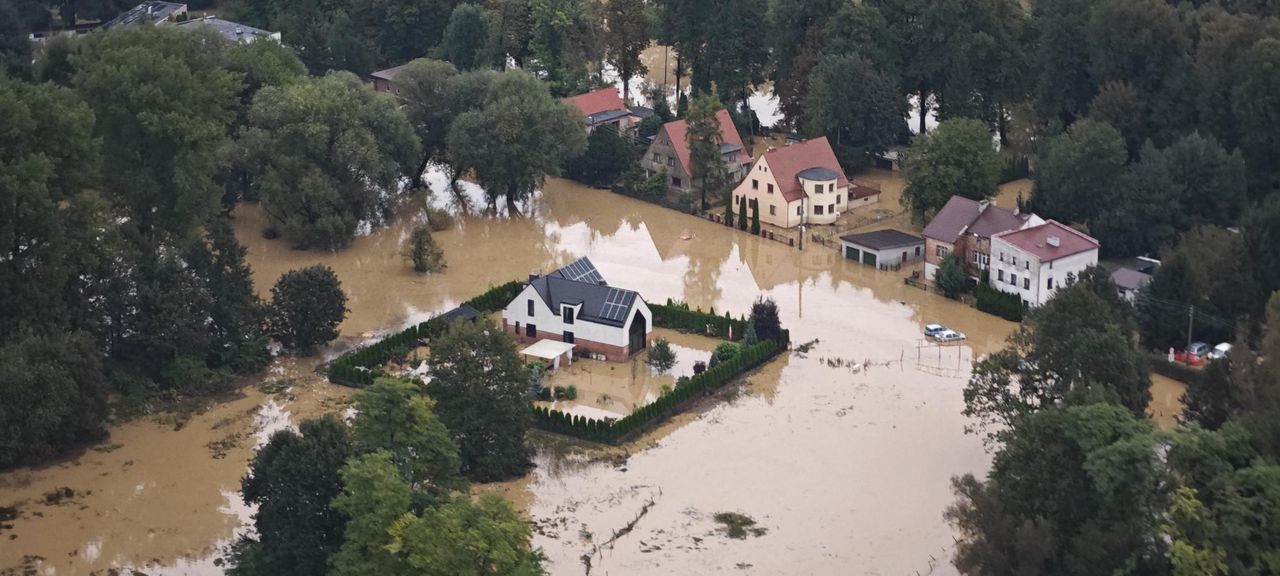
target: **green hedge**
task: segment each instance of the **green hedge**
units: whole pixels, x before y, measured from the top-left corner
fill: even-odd
[[[1169,363],[1167,354],[1149,353],[1148,355],[1151,371],[1165,376],[1189,385],[1200,384],[1204,376],[1204,370],[1191,367],[1179,362]]]
[[[1029,160],[1027,156],[1020,155],[1007,158],[1002,168],[999,180],[999,184],[1003,184],[1017,180],[1030,177],[1030,171]]]
[[[741,340],[747,332],[748,322],[744,319],[734,319],[726,312],[724,316],[718,316],[713,312],[703,312],[699,310],[689,310],[687,305],[674,303],[669,298],[665,305],[648,305],[654,317],[653,322],[655,326],[723,338],[728,338],[729,328],[733,327],[733,341]]]
[[[429,340],[442,334],[449,327],[443,318],[434,317],[374,343],[353,349],[330,362],[326,368],[329,381],[336,384],[354,387],[370,386],[376,378],[383,375],[379,368],[390,360],[404,357],[421,340]],[[502,309],[523,290],[525,282],[513,281],[492,288],[478,296],[462,303],[462,306],[470,306],[483,314]]]
[[[1013,322],[1020,322],[1025,311],[1025,307],[1019,295],[1002,292],[984,283],[979,283],[975,288],[974,292],[977,308],[982,311],[992,314]]]
[[[661,422],[680,411],[691,401],[721,387],[744,373],[765,363],[785,350],[787,343],[769,340],[760,342],[741,351],[736,357],[718,364],[693,377],[653,402],[618,420],[597,420],[536,406],[532,408],[534,425],[541,429],[590,441],[615,444],[620,442],[641,429]],[[790,336],[784,330],[784,339]]]

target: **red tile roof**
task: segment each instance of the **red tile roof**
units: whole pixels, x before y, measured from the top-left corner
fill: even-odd
[[[683,119],[666,123],[662,128],[675,151],[677,158],[686,174],[693,174],[687,137],[688,123]],[[739,135],[728,111],[721,109],[717,114],[722,135],[723,143],[736,145],[740,148],[737,154],[739,164],[751,163],[751,158]]]
[[[627,109],[619,95],[616,88],[608,87],[568,98],[565,100],[580,110],[584,116],[590,116],[604,112],[615,110],[623,110]]]
[[[826,168],[837,173],[837,187],[847,187],[849,183],[832,150],[826,137],[816,138],[767,151],[762,158],[766,160],[785,199],[788,203],[798,200],[804,196],[804,192],[796,174],[806,169],[817,167]]]
[[[970,233],[983,237],[990,237],[998,233],[1021,228],[1031,216],[1030,214],[1019,214],[1009,209],[990,204],[983,210],[978,201],[954,195],[928,224],[923,231],[923,236],[946,243],[955,243],[962,233]]]
[[[1090,250],[1095,250],[1100,246],[1097,240],[1091,237],[1053,220],[1048,220],[1043,224],[1026,229],[1004,232],[994,236],[1037,257],[1042,262],[1052,261]],[[1050,238],[1058,238],[1056,247],[1049,242]]]

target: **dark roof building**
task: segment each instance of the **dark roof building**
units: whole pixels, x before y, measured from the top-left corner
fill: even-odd
[[[208,27],[231,41],[241,43],[247,43],[262,39],[269,39],[280,42],[280,33],[267,31],[230,21],[214,16],[205,16],[203,17],[175,23],[179,28],[190,29]]]
[[[547,275],[531,278],[529,283],[552,311],[559,311],[562,305],[581,305],[577,319],[617,327],[623,326],[638,299],[638,294],[633,291],[608,286],[598,271],[587,257],[583,257]]]
[[[455,322],[468,322],[475,323],[480,314],[480,312],[472,307],[464,305],[453,309],[440,316],[448,323],[451,324]]]
[[[923,230],[924,237],[953,245],[962,234],[970,234],[984,238],[989,238],[998,233],[1023,227],[1033,216],[991,204],[953,195]]]
[[[171,20],[182,14],[187,13],[187,4],[168,2],[157,0],[147,0],[103,24],[102,28],[106,29],[116,26],[124,26],[144,24],[157,24]]]
[[[840,240],[850,243],[857,244],[875,250],[882,250],[923,244],[923,238],[894,229],[888,229],[864,233],[843,235]]]

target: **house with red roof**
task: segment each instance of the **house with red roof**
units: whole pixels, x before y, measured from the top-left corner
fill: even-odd
[[[1097,264],[1100,244],[1096,239],[1053,220],[1049,220],[1040,225],[996,234],[991,237],[991,253],[992,257],[989,284],[1000,291],[1017,295],[1029,306],[1040,306],[1049,300],[1058,289],[1067,283],[1068,279],[1078,277],[1087,268]]]
[[[978,201],[954,195],[921,232],[925,239],[925,273],[927,279],[933,279],[939,266],[949,254],[956,253],[974,278],[981,278],[982,272],[989,268],[991,259],[991,239],[995,234],[1043,224],[1044,220],[1034,214],[1022,213],[1018,210],[1000,207],[989,201]]]
[[[686,120],[681,119],[664,124],[654,138],[641,161],[641,167],[650,175],[663,171],[667,171],[670,188],[689,193],[694,189],[692,161],[687,137],[688,125]],[[728,111],[721,109],[716,115],[722,135],[720,151],[731,182],[740,181],[751,165],[752,159],[737,130]]]
[[[588,133],[598,126],[610,125],[621,132],[629,128],[638,122],[637,118],[621,99],[616,88],[612,87],[607,87],[580,95],[567,98],[564,101],[582,112]]]
[[[802,224],[830,224],[835,222],[842,213],[865,198],[878,197],[878,191],[867,187],[851,186],[825,136],[769,150],[757,160],[733,192],[734,207],[738,206],[740,198],[745,197],[749,207],[753,200],[758,202],[761,222],[785,228],[791,228]]]

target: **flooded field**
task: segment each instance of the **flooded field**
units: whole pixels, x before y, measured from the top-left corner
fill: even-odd
[[[236,223],[262,294],[289,269],[321,263],[334,267],[349,298],[350,314],[328,354],[451,307],[489,287],[587,255],[614,284],[637,290],[650,302],[681,299],[693,306],[743,314],[760,294],[775,298],[795,342],[806,346],[752,374],[726,401],[674,419],[658,431],[622,449],[598,450],[535,434],[538,467],[524,480],[485,488],[507,493],[537,526],[536,544],[546,551],[553,574],[584,574],[588,557],[592,574],[789,573],[948,574],[952,533],[942,519],[952,474],[983,473],[990,462],[979,437],[965,434],[961,391],[974,360],[1000,347],[1014,325],[904,284],[901,273],[878,272],[839,257],[835,250],[814,245],[803,252],[674,212],[556,179],[516,217],[461,216],[455,229],[435,234],[449,265],[443,274],[416,275],[400,253],[421,207],[408,203],[395,225],[358,239],[341,253],[299,252],[261,237],[262,217],[256,206],[241,206]],[[248,385],[241,396],[193,418],[180,429],[146,419],[116,427],[108,443],[67,462],[0,475],[0,506],[19,504],[20,517],[0,532],[0,570],[21,564],[25,555],[42,574],[82,574],[135,566],[151,574],[219,574],[218,551],[251,517],[235,492],[253,448],[271,431],[312,415],[345,410],[351,391],[324,383],[311,362],[279,361],[266,380],[285,380],[292,387]],[[631,377],[629,364],[617,364],[621,382],[582,386],[599,395],[616,386],[619,400],[641,402],[659,380]],[[739,541],[721,534],[713,517],[722,511],[749,515],[764,532]],[[922,324],[941,322],[970,336],[965,345],[942,348],[921,343]],[[679,369],[714,342],[668,333],[682,358]],[[577,363],[565,377],[595,379],[604,363]],[[53,505],[43,498],[63,486],[75,495]],[[460,201],[438,193],[436,203],[456,206]],[[632,529],[606,546],[605,542],[633,521]],[[873,172],[868,178],[891,181],[895,175]]]

